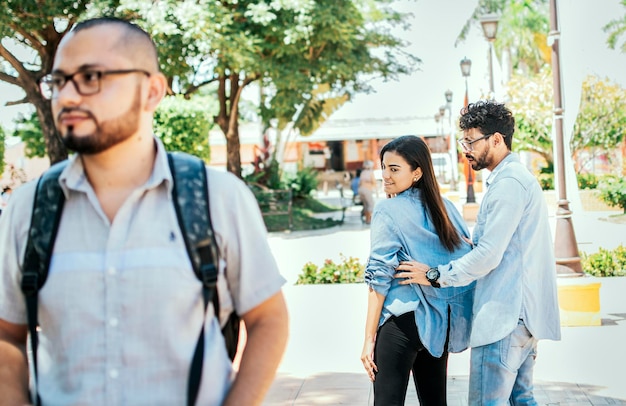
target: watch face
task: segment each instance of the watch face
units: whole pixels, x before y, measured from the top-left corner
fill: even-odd
[[[426,274],[426,278],[430,281],[435,281],[439,278],[440,274],[438,270],[439,269],[432,269],[432,268],[428,270]]]

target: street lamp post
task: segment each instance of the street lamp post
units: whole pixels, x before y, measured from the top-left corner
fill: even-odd
[[[487,14],[482,17],[480,21],[482,26],[483,32],[489,44],[489,72],[490,76],[489,85],[490,85],[489,89],[490,91],[489,98],[494,98],[494,89],[493,66],[493,43],[496,37],[498,24],[499,19],[497,15],[493,14]]]
[[[451,191],[457,191],[457,186],[456,179],[458,168],[458,161],[456,145],[456,140],[454,136],[454,131],[452,125],[452,109],[451,111],[452,103],[453,93],[449,88],[444,94],[446,102],[445,108],[448,112],[448,120],[449,142],[449,152],[451,160],[451,176],[450,187]]]
[[[464,164],[466,169],[467,196],[466,203],[476,203],[474,190],[473,183],[473,171],[467,159]],[[470,76],[471,66],[471,60],[465,57],[461,60],[460,65],[461,71],[463,76],[465,80],[465,93],[464,106],[467,106],[469,102],[468,93],[468,79],[466,79]]]
[[[561,74],[559,44],[560,33],[558,26],[557,7],[556,0],[550,0],[550,27],[549,40],[552,50],[553,92],[555,137],[558,181],[558,199],[556,217],[555,242],[555,251],[557,274],[564,276],[579,276],[583,275],[577,244],[572,222],[572,213],[569,208],[566,191],[566,181],[564,163],[563,120],[563,113],[561,93]]]

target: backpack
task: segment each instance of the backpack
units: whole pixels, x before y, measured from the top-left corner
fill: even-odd
[[[194,272],[203,285],[202,293],[205,314],[209,303],[213,303],[215,314],[219,322],[219,300],[217,288],[218,266],[218,249],[215,239],[210,218],[206,169],[204,162],[198,158],[184,153],[168,153],[168,161],[173,180],[172,196],[178,222]],[[21,287],[25,297],[29,332],[31,343],[35,380],[35,386],[37,377],[38,311],[38,292],[43,286],[46,280],[64,203],[64,195],[58,181],[60,175],[67,164],[67,160],[53,166],[40,177],[37,186],[25,254]],[[203,323],[190,367],[187,396],[187,405],[194,405],[199,391],[202,373],[204,349],[204,321]],[[232,362],[236,353],[239,334],[239,316],[233,311],[222,330],[228,354]],[[37,391],[37,404],[41,404]]]

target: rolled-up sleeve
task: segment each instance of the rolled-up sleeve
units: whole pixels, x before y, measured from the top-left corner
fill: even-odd
[[[381,295],[386,296],[391,286],[394,277],[395,271],[399,263],[398,253],[402,250],[402,245],[399,237],[401,234],[393,222],[390,216],[383,212],[377,210],[373,217],[370,230],[371,234],[371,239],[370,256],[367,263],[365,273],[365,281],[367,285]]]

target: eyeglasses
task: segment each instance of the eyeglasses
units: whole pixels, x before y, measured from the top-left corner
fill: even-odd
[[[458,140],[458,142],[464,150],[471,151],[469,152],[473,151],[473,149],[472,145],[476,142],[481,140],[486,139],[493,135],[494,133],[490,134],[487,134],[483,135],[483,136],[471,141]]]
[[[140,73],[150,77],[150,73],[144,70],[136,69],[127,69],[125,70],[82,70],[69,75],[65,75],[60,73],[54,73],[46,75],[40,79],[39,84],[41,93],[45,99],[49,100],[56,97],[61,89],[66,85],[68,81],[72,82],[76,90],[80,95],[85,96],[93,95],[99,93],[101,89],[101,85],[103,77],[111,75],[122,75],[134,73]]]

